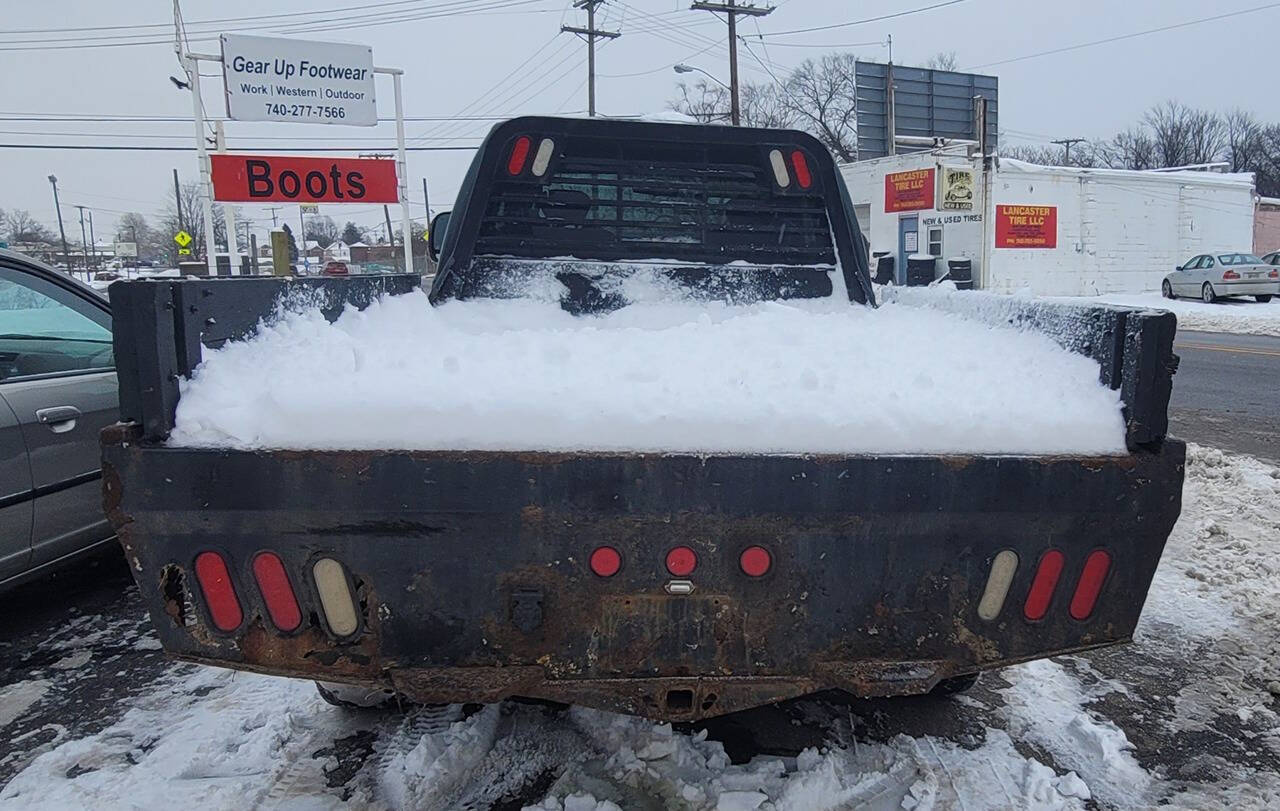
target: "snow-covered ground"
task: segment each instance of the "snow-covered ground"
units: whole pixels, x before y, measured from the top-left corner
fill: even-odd
[[[309,684],[188,665],[173,665],[153,683],[140,686],[119,720],[90,735],[56,731],[37,747],[34,732],[11,733],[39,714],[68,721],[82,710],[71,699],[76,676],[98,666],[85,651],[104,630],[57,633],[48,663],[0,690],[0,762],[22,768],[0,792],[2,808],[487,808],[495,805],[576,811],[624,809],[1053,809],[1146,807],[1264,809],[1280,805],[1280,468],[1196,446],[1190,450],[1183,513],[1162,560],[1134,645],[1019,666],[986,677],[972,693],[949,700],[927,698],[864,702],[817,698],[784,704],[780,726],[761,734],[780,741],[800,730],[814,739],[786,755],[761,754],[732,763],[719,734],[693,733],[650,722],[588,710],[559,711],[520,704],[492,705],[467,715],[460,706],[394,714],[352,714],[324,705]]]
[[[1139,307],[1170,310],[1177,315],[1179,330],[1280,336],[1280,297],[1264,304],[1250,299],[1228,299],[1211,305],[1198,300],[1182,298],[1174,300],[1165,299],[1157,292],[1138,294],[1108,294],[1092,299],[1070,299],[1074,301],[1095,301]]]
[[[459,301],[432,308],[421,291],[380,300],[363,312],[349,311],[331,325],[314,308],[286,314],[251,338],[208,353],[190,381],[183,381],[172,444],[186,446],[373,449],[386,448],[470,450],[600,450],[809,453],[1124,453],[1124,433],[1118,393],[1101,386],[1096,362],[1064,350],[1043,334],[986,324],[940,310],[890,303],[874,311],[829,299],[737,305],[644,299],[605,316],[576,318],[561,310],[557,300]]]

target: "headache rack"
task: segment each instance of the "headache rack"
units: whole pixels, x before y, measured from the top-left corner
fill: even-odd
[[[605,263],[642,262],[652,260],[717,267],[736,264],[763,267],[840,267],[852,302],[873,302],[866,252],[848,197],[829,152],[814,137],[795,131],[611,120],[528,117],[497,124],[480,148],[459,193],[445,236],[432,300],[467,296],[493,268],[493,260],[577,259]]]

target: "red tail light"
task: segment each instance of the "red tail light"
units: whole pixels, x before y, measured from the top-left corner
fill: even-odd
[[[1028,620],[1040,620],[1046,615],[1063,568],[1065,560],[1063,553],[1055,549],[1051,549],[1042,557],[1024,607],[1024,614]]]
[[[1274,279],[1280,279],[1280,270],[1273,270],[1268,273],[1268,277]]]
[[[613,547],[603,546],[592,551],[589,562],[590,567],[595,574],[601,577],[611,577],[620,570],[621,562],[620,554]]]
[[[1223,273],[1222,279],[1225,281],[1237,280],[1241,278],[1239,273],[1232,270],[1228,270]]]
[[[302,619],[300,609],[295,595],[281,559],[275,553],[263,552],[257,555],[253,562],[253,571],[258,587],[273,623],[280,631],[290,632],[300,627]]]
[[[207,551],[198,555],[195,561],[195,571],[213,623],[218,630],[226,632],[233,631],[242,624],[243,614],[232,584],[229,572],[222,556],[215,552]]]
[[[761,546],[750,546],[743,551],[740,556],[740,566],[743,572],[751,577],[760,577],[767,573],[771,567],[771,554]]]
[[[526,136],[519,136],[515,142],[509,160],[507,169],[510,175],[514,176],[518,175],[523,171],[531,146],[531,139]]]
[[[685,577],[692,573],[697,565],[697,556],[693,550],[683,545],[670,550],[666,557],[666,567],[671,574],[677,577]]]
[[[1070,615],[1077,620],[1085,620],[1092,614],[1111,564],[1110,554],[1102,550],[1096,550],[1088,556],[1070,605]]]
[[[794,168],[797,182],[803,188],[810,188],[812,184],[812,177],[804,153],[798,150],[794,150],[791,156],[792,164]]]

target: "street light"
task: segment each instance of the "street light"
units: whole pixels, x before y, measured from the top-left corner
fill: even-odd
[[[725,89],[729,91],[730,87],[710,73],[700,68],[682,63],[679,63],[673,66],[673,70],[678,74],[682,74],[694,72],[699,72],[711,79]]]

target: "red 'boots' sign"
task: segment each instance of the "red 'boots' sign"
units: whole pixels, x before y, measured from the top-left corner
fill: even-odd
[[[229,202],[368,203],[398,203],[395,160],[362,158],[327,158],[215,154],[211,156],[215,200]]]

